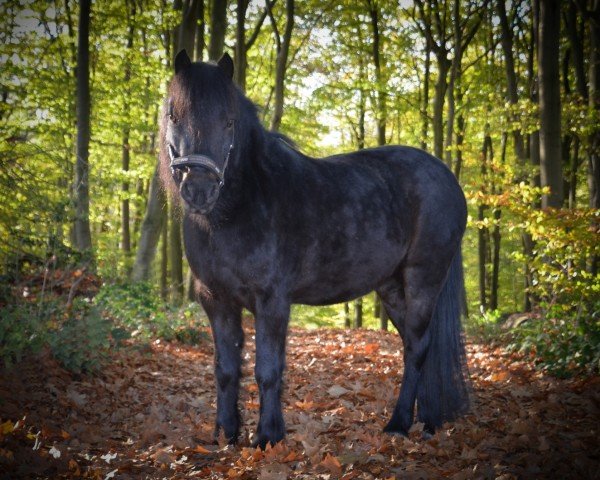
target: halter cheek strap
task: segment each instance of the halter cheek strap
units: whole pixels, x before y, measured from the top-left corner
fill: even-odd
[[[206,168],[217,176],[219,180],[219,187],[224,186],[224,176],[228,163],[231,152],[234,148],[235,132],[235,125],[234,128],[232,138],[225,159],[222,169],[208,156],[199,154],[191,154],[189,155],[176,157],[174,148],[170,145],[168,145],[168,150],[170,161],[171,174],[174,174],[176,169],[198,166]]]

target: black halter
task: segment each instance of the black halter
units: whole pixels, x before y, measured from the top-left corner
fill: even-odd
[[[219,168],[215,162],[208,156],[200,154],[191,154],[189,155],[176,157],[174,149],[172,145],[168,145],[168,150],[170,161],[170,168],[173,175],[176,169],[195,166],[203,167],[214,173],[219,178],[219,187],[224,186],[224,176],[231,152],[234,148],[235,132],[235,125],[234,123],[232,138],[225,159],[224,163],[222,168]]]

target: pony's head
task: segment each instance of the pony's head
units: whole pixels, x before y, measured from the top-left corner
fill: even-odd
[[[212,210],[228,177],[228,165],[235,146],[235,136],[237,113],[236,89],[232,82],[233,70],[233,62],[230,56],[226,54],[216,64],[192,63],[184,49],[175,57],[175,74],[168,88],[168,95],[163,108],[161,123],[161,176],[165,185],[174,193],[181,197],[185,208],[194,213],[207,214]]]

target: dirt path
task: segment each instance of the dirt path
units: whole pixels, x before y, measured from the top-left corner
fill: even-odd
[[[242,400],[245,432],[239,447],[214,446],[211,439],[215,410],[212,365],[212,347],[209,341],[195,348],[157,342],[145,350],[117,353],[115,361],[94,377],[76,378],[45,357],[0,373],[0,478],[93,478],[97,479],[162,478],[233,478],[270,480],[290,478],[422,479],[448,477],[453,479],[572,478],[600,478],[600,377],[581,381],[564,381],[543,376],[524,362],[497,349],[472,344],[467,348],[475,401],[470,415],[445,427],[429,441],[422,441],[418,424],[408,439],[385,436],[381,432],[397,397],[401,360],[400,341],[395,334],[372,331],[306,330],[293,329],[289,339],[287,380],[284,399],[288,436],[286,442],[264,452],[249,448],[249,437],[255,429],[258,411],[257,390],[253,380],[253,332],[248,329]]]

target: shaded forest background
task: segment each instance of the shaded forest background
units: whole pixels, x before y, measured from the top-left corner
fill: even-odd
[[[387,144],[417,145],[444,160],[462,184],[469,204],[469,225],[463,246],[469,333],[507,340],[513,348],[532,354],[541,366],[561,375],[584,371],[597,372],[600,366],[600,282],[598,278],[600,199],[600,2],[593,0],[547,1],[363,0],[296,1],[292,0],[139,0],[63,1],[4,1],[0,6],[1,107],[0,112],[0,275],[0,352],[4,363],[16,362],[28,350],[49,344],[61,361],[79,371],[95,367],[99,354],[132,335],[160,336],[194,342],[202,317],[189,288],[191,282],[182,250],[179,213],[162,192],[156,175],[158,118],[175,53],[184,47],[195,60],[217,60],[225,50],[234,56],[236,84],[259,106],[263,124],[292,138],[304,152],[317,156]],[[385,315],[373,294],[349,304],[319,308],[298,307],[292,316],[303,325],[372,326],[388,329]]]

